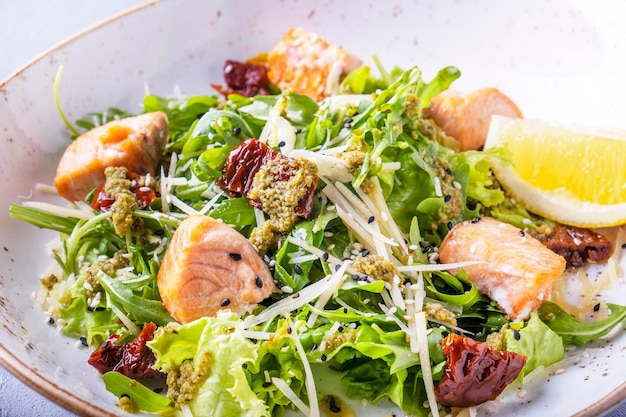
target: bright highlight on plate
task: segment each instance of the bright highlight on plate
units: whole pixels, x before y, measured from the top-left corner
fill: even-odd
[[[607,227],[626,223],[626,166],[623,162],[623,157],[626,153],[626,132],[621,131],[593,130],[573,126],[564,127],[544,121],[527,119],[515,119],[493,116],[485,148],[504,146],[511,163],[494,159],[494,172],[501,183],[515,199],[529,210],[553,220],[566,224],[581,227]]]

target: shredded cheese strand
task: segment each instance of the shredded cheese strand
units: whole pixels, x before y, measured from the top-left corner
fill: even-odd
[[[432,377],[432,370],[430,364],[430,360],[428,348],[427,337],[426,317],[425,313],[422,311],[414,314],[413,323],[417,337],[417,345],[423,379],[430,409],[433,417],[439,417],[439,412],[434,389],[434,383]]]

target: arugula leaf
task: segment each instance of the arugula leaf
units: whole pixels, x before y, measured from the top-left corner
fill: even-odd
[[[118,372],[111,371],[102,375],[103,381],[107,390],[115,395],[119,398],[123,396],[128,396],[138,408],[147,412],[156,413],[163,413],[169,409],[173,409],[173,404],[171,400],[164,396],[158,394],[137,381],[126,376]]]
[[[581,322],[566,312],[559,306],[555,303],[548,301],[543,304],[538,310],[538,314],[542,321],[562,338],[565,344],[571,344],[580,346],[605,335],[622,323],[626,318],[626,306],[609,303],[606,304],[612,313],[604,319],[598,320],[594,322]]]
[[[158,325],[165,325],[173,320],[163,305],[160,299],[150,299],[145,297],[145,293],[141,296],[134,293],[132,289],[119,278],[113,278],[101,271],[100,271],[97,276],[100,283],[109,296],[109,300],[124,311],[131,315],[135,322],[142,323],[153,322]]]

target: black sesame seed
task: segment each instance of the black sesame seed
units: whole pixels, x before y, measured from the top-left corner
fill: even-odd
[[[278,289],[280,289],[285,286],[284,285],[282,282],[276,281],[275,280],[275,284]]]
[[[368,249],[364,249],[361,253],[362,258],[363,257],[366,257],[370,253]]]
[[[241,254],[237,253],[231,253],[230,252],[229,257],[235,261],[239,261],[243,258]]]
[[[99,306],[95,308],[95,312],[96,310],[97,312],[106,310],[106,308],[101,306]]]
[[[525,236],[525,232],[522,230],[520,230],[519,233],[520,236],[523,237]]]
[[[271,386],[272,386],[272,382],[268,381],[267,381],[262,384],[263,388],[267,388]]]
[[[303,129],[299,128],[295,130],[295,134],[298,134],[302,132],[302,130]]]
[[[429,243],[425,241],[420,241],[419,244],[420,247],[423,248],[430,247]]]
[[[296,264],[294,268],[294,272],[297,274],[302,274],[303,272],[302,267],[298,264]]]
[[[444,198],[444,202],[449,202],[451,200],[452,196],[450,195],[445,195]]]
[[[329,257],[329,254],[326,252],[324,252],[322,256],[322,260],[325,262],[328,261]]]
[[[163,229],[159,229],[154,231],[154,234],[158,236],[162,236],[166,233],[165,232]]]
[[[514,329],[513,332],[513,333],[515,340],[520,340],[521,336],[519,332],[519,331]]]
[[[338,271],[341,267],[341,265],[337,264],[339,265],[335,265],[335,272]]]
[[[348,118],[344,121],[347,123],[351,123],[353,122],[353,118],[351,117]]]
[[[320,360],[324,362],[328,359],[327,358],[326,354],[322,354],[320,357]]]
[[[447,224],[448,231],[449,230],[451,230],[452,229],[454,225],[453,222],[449,221]]]
[[[357,280],[359,280],[360,276],[357,274],[353,274],[351,277],[352,279],[356,281]]]
[[[237,136],[241,133],[241,129],[240,127],[237,127],[233,128],[232,134],[235,136]]]
[[[446,174],[451,175],[452,175],[452,171],[451,171],[450,167],[446,167],[445,170]]]
[[[152,390],[156,393],[160,393],[163,392],[164,388],[160,387],[157,387]]]
[[[54,324],[55,323],[55,319],[52,317],[51,316],[48,320],[49,325],[50,324]]]
[[[288,327],[287,329],[287,333],[290,334],[292,334],[292,330],[293,331],[291,327]]]
[[[82,336],[81,335],[80,340],[81,344],[84,346],[88,346],[87,340],[86,337]]]
[[[596,303],[598,304],[594,305],[593,310],[594,312],[598,312],[600,309],[600,303]]]
[[[368,223],[373,223],[375,221],[375,217],[374,216],[370,216],[368,219]]]
[[[263,287],[263,283],[262,279],[258,276],[255,276],[255,283],[258,288],[262,288]]]
[[[482,219],[479,217],[477,217],[471,220],[470,219],[470,223],[477,223]]]
[[[286,143],[285,141],[281,141],[278,143],[278,147],[283,147],[287,144]]]
[[[424,253],[426,253],[430,251],[431,247],[432,246],[426,245],[421,248],[421,252]]]
[[[300,297],[300,293],[297,293],[293,295],[292,298],[295,299],[296,299]]]
[[[330,396],[329,401],[329,410],[334,413],[340,413],[341,411],[341,407],[337,404],[334,396]]]
[[[92,312],[94,311],[94,307],[88,306],[87,309],[87,311]]]
[[[337,330],[340,334],[341,333],[344,331],[344,327],[343,326],[339,326]]]
[[[223,299],[220,304],[223,307],[228,306],[231,302],[231,300],[227,298],[225,299]]]

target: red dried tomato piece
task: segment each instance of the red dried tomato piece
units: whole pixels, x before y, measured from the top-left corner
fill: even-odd
[[[87,362],[96,368],[99,372],[103,374],[110,371],[117,371],[133,379],[148,379],[165,378],[165,374],[152,368],[156,360],[154,354],[145,344],[152,339],[157,326],[153,323],[146,323],[138,336],[131,342],[124,344],[117,344],[120,335],[112,335],[91,354]]]
[[[127,172],[127,178],[133,182],[130,190],[135,196],[140,210],[145,208],[151,204],[157,197],[156,192],[151,187],[143,186],[139,186],[140,175],[132,172]],[[110,206],[114,203],[115,199],[107,194],[104,189],[105,183],[103,182],[96,190],[91,206],[96,210],[104,212],[110,210]]]
[[[269,90],[270,82],[267,73],[267,69],[265,66],[231,60],[226,60],[223,71],[224,79],[227,85],[226,89],[219,86],[214,86],[217,90],[225,96],[232,93],[236,93],[248,97],[253,97],[259,95],[270,95]]]
[[[255,175],[264,164],[271,159],[279,157],[280,153],[270,148],[263,143],[253,138],[250,138],[239,144],[231,151],[222,169],[222,176],[215,181],[223,189],[228,192],[234,197],[239,197],[242,195],[247,195],[250,190]]]
[[[247,196],[252,186],[254,177],[259,170],[263,166],[270,160],[282,160],[281,169],[275,170],[274,181],[287,181],[291,175],[295,175],[293,170],[295,166],[292,159],[274,150],[258,140],[251,138],[237,145],[230,153],[222,169],[222,176],[215,181],[218,185],[232,196],[237,197],[243,195]],[[311,214],[315,187],[314,185],[307,190],[307,194],[299,200],[295,212],[298,216],[306,218]],[[259,202],[251,200],[250,204],[257,208],[262,208]]]
[[[487,401],[494,400],[512,381],[516,379],[526,362],[527,357],[513,352],[494,350],[484,343],[476,341],[468,337],[452,334],[443,339],[441,343],[447,364],[443,377],[435,389],[437,402],[445,407],[466,407],[475,406]]]

